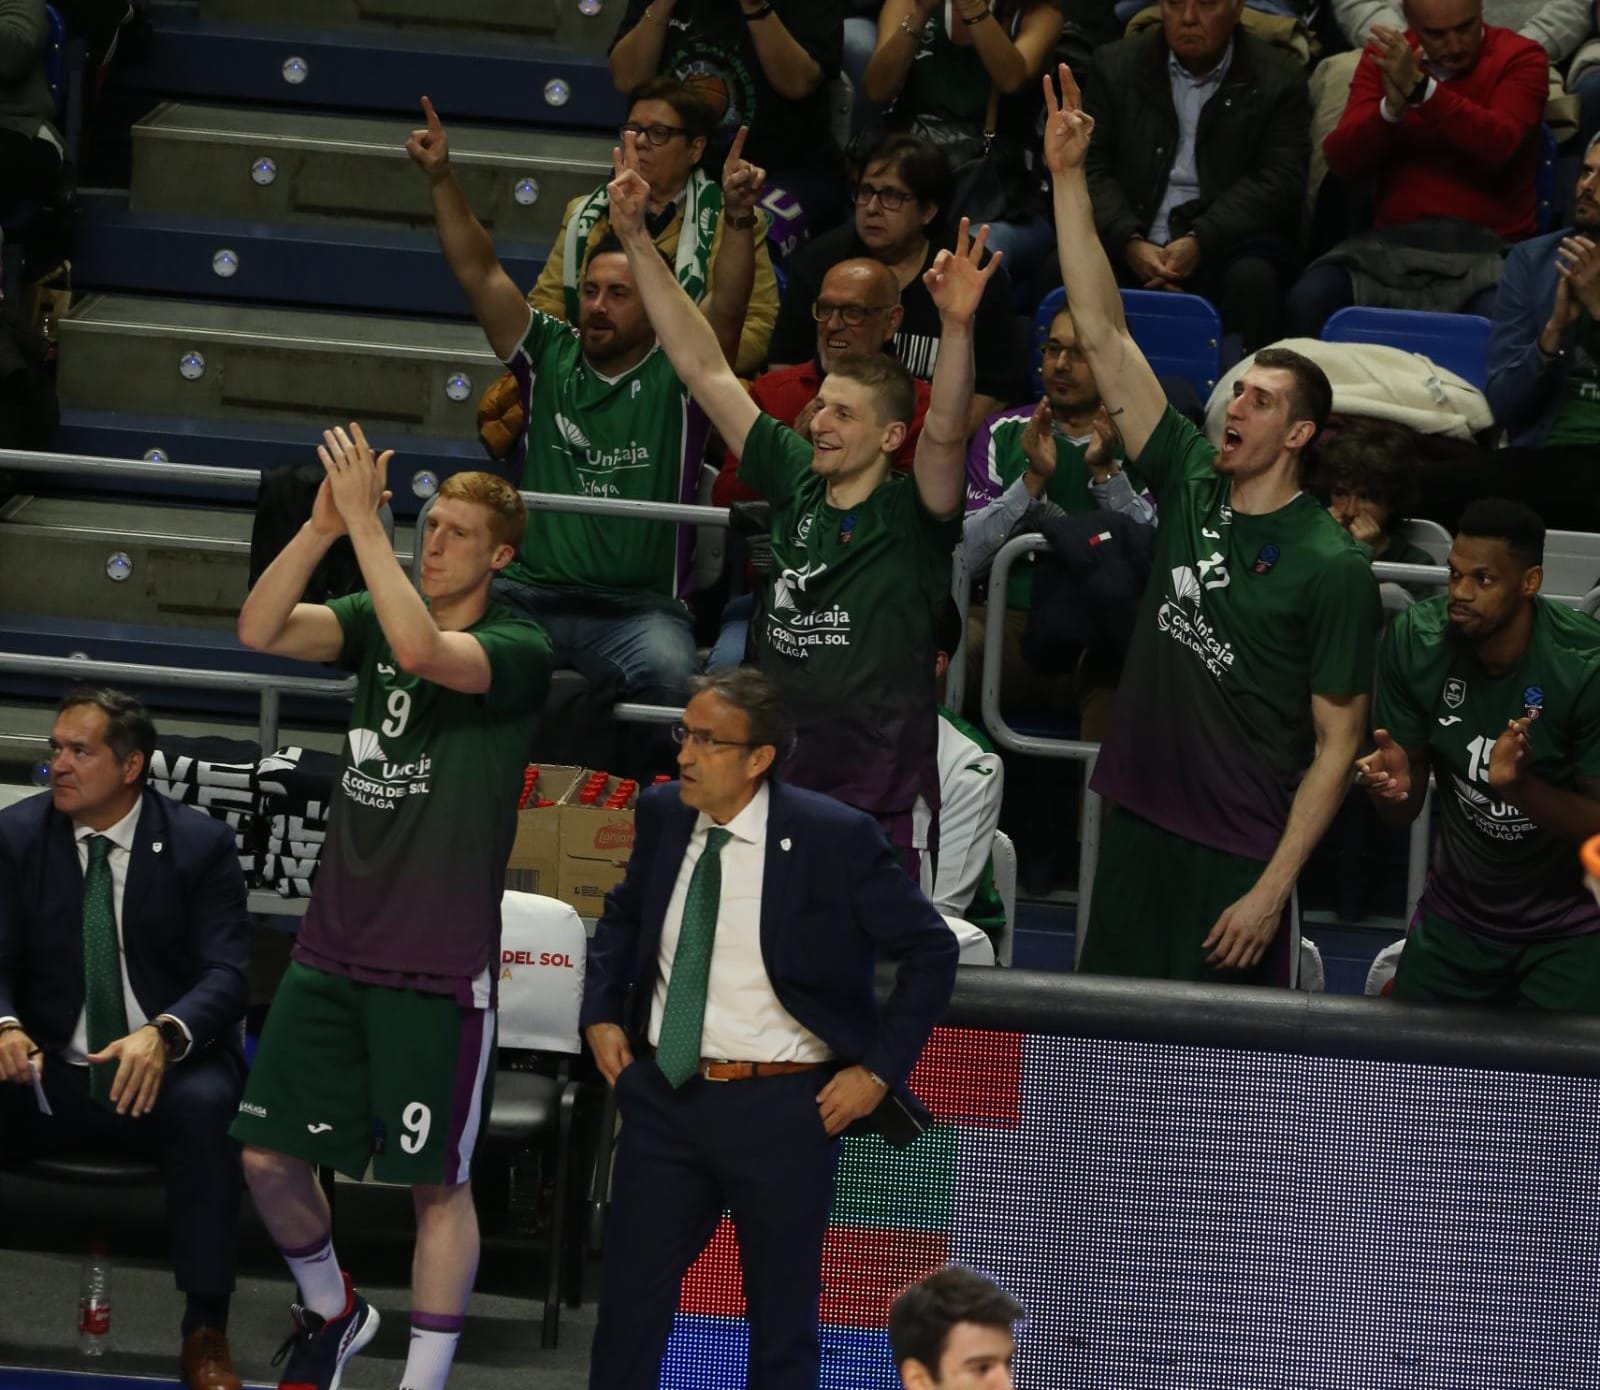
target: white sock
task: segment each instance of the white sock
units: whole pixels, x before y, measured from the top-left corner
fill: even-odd
[[[400,1383],[403,1390],[443,1390],[460,1336],[464,1318],[414,1313],[412,1317],[409,1348],[405,1370]]]
[[[285,1248],[282,1252],[300,1292],[302,1306],[326,1319],[336,1318],[345,1311],[346,1295],[344,1277],[334,1254],[331,1234],[319,1244],[292,1251]]]

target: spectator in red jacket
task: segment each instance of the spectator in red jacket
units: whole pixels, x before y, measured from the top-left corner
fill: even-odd
[[[1288,297],[1290,333],[1316,337],[1329,314],[1353,303],[1491,313],[1503,246],[1497,241],[1525,238],[1534,232],[1537,131],[1548,95],[1547,57],[1541,45],[1508,29],[1483,23],[1482,0],[1404,0],[1405,32],[1376,24],[1357,69],[1343,116],[1322,146],[1332,172],[1347,182],[1373,181],[1376,198],[1373,231],[1341,243],[1307,270]]]
[[[903,321],[898,282],[892,269],[878,261],[863,256],[838,262],[825,273],[811,311],[816,327],[816,354],[810,362],[777,367],[751,381],[749,390],[757,405],[766,413],[806,434],[822,379],[843,357],[893,349],[892,342]],[[732,598],[724,610],[721,632],[706,664],[709,671],[741,663],[752,602],[750,593]],[[759,493],[738,479],[739,459],[727,451],[712,493],[713,504],[725,507],[736,501],[758,499]],[[929,401],[930,383],[915,377],[916,413],[893,464],[897,473],[910,471]]]

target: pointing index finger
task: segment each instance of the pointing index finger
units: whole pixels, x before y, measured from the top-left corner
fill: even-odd
[[[743,150],[748,133],[748,125],[740,125],[730,147],[726,162],[730,166],[736,165],[742,158]]]
[[[442,132],[442,124],[429,96],[423,95],[421,99],[421,104],[425,117],[429,133],[433,134]]]

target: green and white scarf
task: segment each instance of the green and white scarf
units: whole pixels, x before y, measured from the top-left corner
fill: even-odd
[[[709,255],[722,207],[722,190],[702,169],[693,168],[679,197],[683,211],[676,252],[675,271],[678,282],[696,304],[703,298],[707,287]],[[609,208],[608,186],[602,184],[569,219],[564,242],[563,285],[567,321],[576,324],[578,317],[578,278],[584,266],[590,234]]]

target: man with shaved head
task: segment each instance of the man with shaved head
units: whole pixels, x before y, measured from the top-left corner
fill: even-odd
[[[750,383],[751,396],[764,412],[804,433],[823,377],[844,357],[882,351],[893,353],[893,342],[904,318],[898,283],[891,268],[866,256],[843,260],[828,270],[810,310],[816,324],[815,354],[809,362],[773,368]],[[908,471],[911,465],[929,398],[929,383],[916,378],[916,415],[894,462],[897,471]],[[737,480],[738,460],[727,452],[712,498],[716,506],[756,497],[754,491]]]

